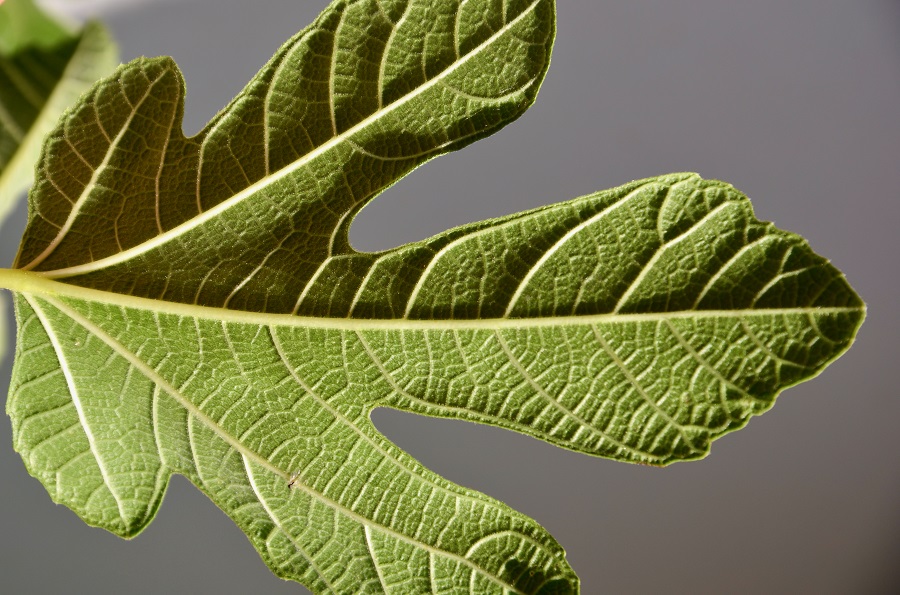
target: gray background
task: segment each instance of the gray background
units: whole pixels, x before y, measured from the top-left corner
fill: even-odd
[[[854,348],[817,379],[787,392],[772,412],[718,443],[706,460],[659,470],[594,459],[500,430],[385,411],[374,414],[378,427],[431,468],[457,482],[485,492],[536,518],[562,543],[587,593],[900,593],[900,392],[892,379],[898,364],[898,192],[900,188],[900,4],[889,0],[559,0],[559,33],[552,68],[535,107],[516,123],[490,139],[426,165],[365,209],[352,230],[352,242],[361,249],[379,249],[428,236],[453,225],[567,199],[650,175],[688,169],[731,182],[751,196],[759,217],[806,236],[817,251],[833,260],[869,304],[869,317]],[[41,485],[29,477],[11,446],[9,421],[0,424],[0,590],[11,593],[303,593],[303,589],[273,577],[235,526],[184,479],[175,477],[156,521],[132,543],[87,527],[69,510],[53,505]],[[104,12],[127,58],[143,55],[174,54],[188,81],[186,131],[194,132],[233,96],[284,40],[313,19],[326,0],[186,0],[148,2]],[[24,210],[1,232],[4,265],[13,258]]]

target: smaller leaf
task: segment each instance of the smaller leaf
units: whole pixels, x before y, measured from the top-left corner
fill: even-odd
[[[50,132],[60,116],[90,85],[113,69],[118,60],[115,45],[105,28],[96,23],[88,23],[80,33],[72,34],[37,7],[32,0],[7,0],[0,5],[0,223],[9,214],[20,194],[31,182],[44,137]]]
[[[71,40],[73,36],[59,23],[44,12],[31,0],[0,0],[0,54],[10,55],[31,46],[37,46],[48,49]]]

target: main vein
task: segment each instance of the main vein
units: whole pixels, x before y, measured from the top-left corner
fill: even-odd
[[[83,287],[54,280],[45,274],[13,269],[0,269],[0,286],[15,292],[103,304],[122,308],[143,310],[182,317],[256,325],[350,331],[405,331],[494,330],[636,323],[654,323],[682,319],[741,319],[789,315],[829,315],[865,312],[865,306],[843,307],[825,307],[801,306],[785,308],[720,310],[691,310],[637,314],[605,313],[586,315],[559,315],[525,318],[443,319],[364,319],[317,317],[253,312],[156,300]]]

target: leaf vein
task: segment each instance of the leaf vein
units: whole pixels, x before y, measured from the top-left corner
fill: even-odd
[[[661,458],[628,445],[614,438],[605,432],[600,430],[576,413],[565,406],[552,396],[541,386],[537,382],[511,350],[499,331],[493,332],[499,345],[511,363],[521,376],[532,388],[535,392],[543,397],[549,404],[557,409],[566,416],[576,421],[590,432],[602,438],[623,451],[644,459],[652,459]]]
[[[80,196],[75,202],[61,230],[42,252],[26,265],[21,267],[24,270],[31,270],[39,265],[52,254],[68,233],[94,189],[98,184],[99,178],[109,164],[121,141],[130,128],[131,123],[136,115],[137,111],[150,94],[157,83],[163,79],[162,75],[150,84],[138,103],[132,110],[114,139],[109,141],[109,146],[102,162],[95,168],[90,180],[84,187]]]
[[[518,301],[533,277],[537,274],[544,265],[558,250],[579,233],[594,223],[601,220],[615,209],[625,204],[630,200],[639,196],[651,183],[647,183],[636,188],[612,204],[604,208],[598,213],[583,221],[568,231],[547,250],[541,256],[522,278],[515,290],[508,304],[504,317],[510,317]]]
[[[30,299],[26,296],[26,300],[40,320],[49,340],[53,346],[57,360],[63,372],[73,404],[77,413],[80,425],[86,437],[90,451],[98,466],[105,486],[116,503],[120,517],[125,524],[129,524],[124,504],[113,483],[111,474],[101,453],[95,437],[88,421],[81,398],[79,389],[58,336],[46,314],[35,300]]]
[[[623,293],[613,310],[613,313],[619,313],[644,280],[652,271],[667,250],[685,240],[692,234],[703,229],[705,223],[717,216],[719,212],[735,206],[735,201],[726,201],[710,211],[700,219],[683,232],[660,245],[649,260],[645,264],[634,278],[627,289]]]
[[[313,558],[296,540],[284,526],[276,514],[269,505],[258,486],[252,470],[251,462],[245,454],[241,453],[242,459],[249,484],[255,496],[265,512],[273,522],[278,531],[280,531],[309,565],[309,567],[313,570],[332,593],[338,592],[330,582],[324,573],[315,562]]]

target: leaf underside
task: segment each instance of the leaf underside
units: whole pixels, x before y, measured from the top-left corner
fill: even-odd
[[[456,228],[421,242],[378,253],[357,253],[346,238],[354,216],[370,199],[424,161],[488,135],[519,116],[533,101],[548,65],[554,30],[553,1],[336,1],[313,25],[288,42],[230,105],[193,139],[180,133],[184,85],[170,59],[137,60],[100,83],[65,117],[45,147],[16,270],[2,274],[15,292],[19,335],[8,409],[17,451],[54,497],[90,523],[129,538],[151,522],[172,472],[187,476],[242,527],[272,570],[319,593],[576,593],[579,585],[561,547],[537,523],[489,497],[437,477],[378,433],[368,416],[378,406],[496,425],[593,455],[657,466],[704,456],[713,440],[770,408],[781,389],[814,376],[849,347],[865,310],[841,274],[797,236],[756,220],[747,198],[727,184],[684,173],[658,177],[536,210]]]

